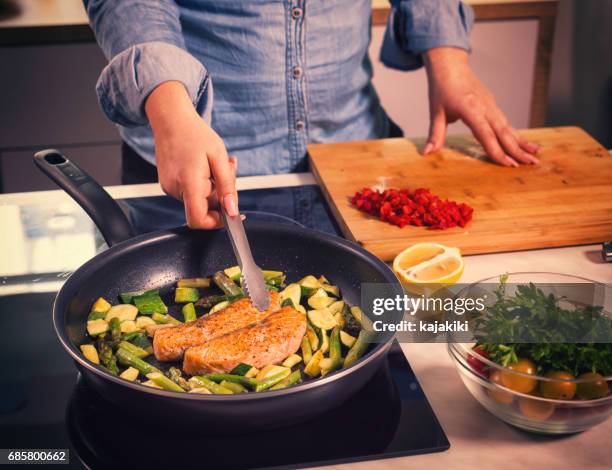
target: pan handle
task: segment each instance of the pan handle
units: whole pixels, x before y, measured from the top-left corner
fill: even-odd
[[[47,149],[37,152],[34,156],[34,162],[38,168],[74,199],[88,214],[99,229],[108,245],[112,246],[134,236],[133,228],[124,213],[116,202],[93,178],[55,149]]]

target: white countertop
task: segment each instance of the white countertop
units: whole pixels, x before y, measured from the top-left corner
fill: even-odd
[[[396,469],[429,467],[473,470],[477,469],[554,468],[589,469],[610,468],[610,455],[609,444],[612,437],[612,420],[581,434],[560,438],[547,438],[519,431],[505,424],[490,414],[475,401],[463,385],[447,353],[445,344],[403,344],[403,349],[451,443],[450,451],[439,453],[334,466],[325,468],[377,469],[390,468]],[[604,263],[601,258],[599,245],[472,256],[465,257],[465,270],[461,282],[472,282],[506,272],[529,271],[548,271],[577,275],[606,283],[612,283],[612,264]],[[62,191],[38,192],[0,195],[0,226],[8,226],[8,214],[41,204],[64,206],[74,205]],[[239,178],[238,189],[249,189],[314,184],[311,174],[294,174],[259,177]],[[112,195],[118,198],[151,196],[161,194],[160,186],[154,184],[107,188]],[[9,232],[1,230],[0,241]],[[10,245],[0,242],[0,247]]]

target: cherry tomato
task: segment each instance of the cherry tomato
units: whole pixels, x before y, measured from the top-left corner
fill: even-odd
[[[501,371],[501,384],[512,390],[522,393],[531,393],[537,386],[537,380],[514,373],[515,372],[531,375],[536,375],[536,368],[533,362],[528,359],[519,359],[517,362],[507,367],[508,370]]]
[[[586,400],[590,400],[605,397],[608,393],[608,385],[601,374],[590,372],[581,374],[578,378],[581,379],[588,379],[590,382],[579,383],[577,387],[577,396],[582,399]]]
[[[576,393],[577,385],[573,382],[568,382],[565,380],[574,380],[575,378],[572,374],[562,371],[551,371],[546,374],[545,377],[557,380],[556,382],[550,382],[542,381],[540,384],[540,391],[543,397],[561,400],[571,400]]]
[[[489,388],[488,393],[491,398],[498,403],[507,405],[513,403],[513,396],[511,393],[501,390],[496,389],[490,390]],[[490,381],[496,384],[501,385],[501,373],[502,372],[495,370],[490,373]]]
[[[543,401],[526,398],[521,398],[518,403],[519,409],[524,416],[531,419],[539,421],[544,421],[550,418],[553,414],[555,410],[555,406],[553,404]]]
[[[467,362],[474,371],[480,375],[485,377],[489,377],[489,371],[490,370],[486,369],[486,364],[478,359],[478,355],[488,359],[488,353],[480,346],[474,346],[473,350],[475,354],[468,354]]]

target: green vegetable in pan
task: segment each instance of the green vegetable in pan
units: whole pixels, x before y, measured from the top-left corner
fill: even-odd
[[[148,290],[136,291],[121,293],[119,296],[124,304],[129,304],[133,303],[133,298],[137,296],[148,295],[159,295],[159,289],[150,289]]]
[[[194,304],[191,302],[186,304],[182,307],[182,311],[183,317],[185,322],[193,321],[196,320],[196,312]]]
[[[244,297],[244,293],[239,293],[241,294],[235,296],[225,295],[212,295],[200,298],[194,305],[207,310],[211,309],[214,306],[220,303],[225,301],[232,302],[239,299]]]
[[[98,337],[97,342],[97,350],[99,355],[100,363],[103,366],[113,375],[118,375],[119,371],[117,365],[117,359],[114,354],[113,349],[111,345],[107,340],[107,335],[105,334]]]
[[[258,384],[258,382],[256,379],[244,377],[244,376],[229,374],[208,374],[204,376],[213,381],[218,383],[222,381],[226,381],[240,384],[248,387],[253,390]]]
[[[210,278],[206,277],[207,278],[190,278],[180,279],[177,283],[177,287],[201,288],[206,288],[210,286],[211,282]]]
[[[295,370],[287,377],[281,381],[271,387],[270,386],[270,390],[277,390],[282,389],[295,384],[301,381],[301,373],[299,370]]]
[[[207,389],[213,393],[218,394],[233,394],[233,391],[226,388],[216,383],[209,379],[205,376],[195,376],[189,381],[193,384],[191,385],[196,384]]]
[[[180,392],[184,392],[184,389],[164,375],[160,372],[152,372],[146,375],[146,377],[162,388],[168,390]]]
[[[225,273],[218,271],[213,276],[213,282],[223,291],[225,295],[232,296],[237,296],[243,294],[242,289],[229,277]]]
[[[292,373],[287,369],[280,372],[262,380],[258,382],[254,390],[258,392],[266,390],[280,382]]]
[[[161,372],[157,368],[143,360],[139,358],[130,351],[123,348],[119,348],[116,354],[117,361],[121,364],[125,366],[129,366],[133,367],[139,371],[142,375],[146,375],[152,372]]]
[[[134,304],[137,308],[140,313],[144,315],[151,315],[155,313],[159,313],[164,314],[168,312],[168,308],[164,303],[159,295],[159,294],[147,292],[141,295],[132,298]]]
[[[345,368],[350,366],[362,356],[366,351],[368,347],[368,337],[369,333],[364,330],[361,330],[355,342],[348,352],[344,361],[343,367]]]
[[[252,366],[244,363],[240,363],[235,367],[231,370],[230,374],[234,375],[245,376],[250,369],[251,371]]]
[[[137,357],[142,359],[150,355],[150,353],[144,349],[137,346],[129,342],[125,341],[120,341],[118,347],[129,351]]]
[[[200,296],[199,292],[197,288],[181,287],[177,287],[175,290],[175,295],[174,299],[175,303],[183,303],[196,302]]]
[[[238,383],[232,382],[226,381],[228,380],[224,380],[219,383],[219,385],[230,390],[235,394],[244,393],[248,392],[248,389],[242,385]]]

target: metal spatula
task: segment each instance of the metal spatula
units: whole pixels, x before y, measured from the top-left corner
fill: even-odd
[[[219,208],[226,228],[227,229],[232,246],[242,273],[242,286],[246,294],[256,308],[261,311],[267,310],[270,302],[268,289],[266,287],[261,269],[256,264],[253,258],[251,250],[240,215],[232,217],[228,215],[224,207]]]

